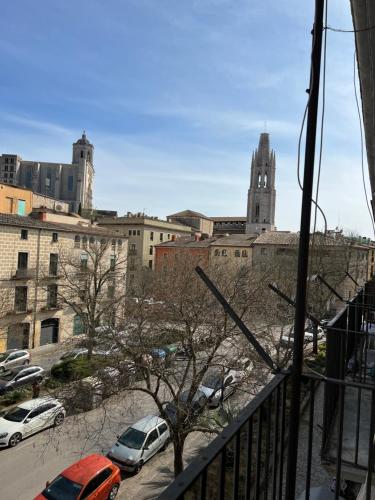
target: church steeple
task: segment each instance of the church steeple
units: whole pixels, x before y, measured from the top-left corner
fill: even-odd
[[[276,165],[275,152],[270,149],[269,133],[261,133],[258,148],[253,152],[251,164],[250,187],[248,191],[248,200],[246,233],[259,233],[271,230],[275,230],[275,204],[276,200],[275,181],[275,173]]]

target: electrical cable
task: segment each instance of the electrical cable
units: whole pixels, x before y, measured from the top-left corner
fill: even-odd
[[[362,121],[359,103],[358,98],[356,83],[356,54],[354,51],[353,79],[354,91],[357,110],[359,122],[360,133],[361,147],[361,158],[362,178],[367,208],[370,216],[373,229],[374,237],[375,239],[375,225],[373,215],[370,206],[367,191],[365,180],[364,169],[364,153],[363,134],[363,130]]]
[[[349,30],[342,29],[329,26],[326,25],[323,29],[325,30],[329,30],[334,32],[349,33],[356,33],[361,32],[370,31],[375,29],[375,25],[359,29]]]

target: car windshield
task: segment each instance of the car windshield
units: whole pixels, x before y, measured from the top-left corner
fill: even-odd
[[[6,360],[9,355],[9,353],[4,352],[6,353],[1,353],[0,356],[0,362],[2,362]]]
[[[24,420],[24,419],[28,414],[30,410],[27,410],[23,408],[17,407],[16,407],[5,415],[3,418],[6,420],[16,422],[20,422]]]
[[[7,371],[0,375],[1,380],[8,381],[9,381],[13,380],[16,375],[17,374],[11,371]]]
[[[50,485],[43,490],[42,494],[46,499],[51,500],[73,500],[77,499],[79,495],[82,488],[82,485],[74,482],[70,480],[63,476],[58,476]]]
[[[119,442],[125,446],[129,448],[137,449],[141,449],[142,446],[146,437],[145,433],[130,427],[130,428],[121,435],[119,439]]]
[[[213,389],[216,389],[220,384],[220,376],[216,374],[208,374],[204,379],[202,383],[203,386],[206,387]]]

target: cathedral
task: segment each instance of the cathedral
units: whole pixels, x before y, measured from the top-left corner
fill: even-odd
[[[92,196],[94,173],[93,160],[94,146],[88,140],[84,131],[81,138],[73,144],[72,164],[43,162],[24,160],[17,154],[1,154],[0,159],[0,182],[30,189],[34,192],[46,196],[68,202],[70,207],[70,211],[78,213],[82,209],[92,209]]]
[[[248,191],[247,206],[247,217],[237,216],[211,217],[214,223],[214,235],[233,234],[259,234],[263,232],[276,230],[275,223],[275,209],[276,201],[275,178],[276,163],[275,152],[270,149],[269,133],[262,133],[260,136],[259,144],[252,156],[250,178],[250,186]]]
[[[250,185],[248,192],[246,233],[260,233],[275,230],[275,207],[276,201],[275,178],[276,163],[274,150],[270,150],[269,133],[262,133],[260,137],[258,149],[253,153],[251,166]]]

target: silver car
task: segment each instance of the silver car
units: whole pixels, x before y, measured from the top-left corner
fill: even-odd
[[[138,473],[141,469],[144,463],[147,461],[160,450],[164,450],[167,447],[170,440],[170,432],[167,424],[165,420],[157,416],[146,416],[131,426],[120,436],[118,436],[118,440],[111,449],[107,456],[116,465],[122,470]]]
[[[31,358],[30,354],[27,350],[15,349],[10,349],[0,354],[0,373],[11,368],[22,365],[26,365],[30,363],[30,358]]]
[[[30,385],[36,382],[39,383],[43,380],[45,373],[44,369],[39,366],[30,366],[26,367],[20,366],[22,367],[16,367],[11,370],[6,371],[0,374],[0,395],[2,395],[9,391],[25,385]]]

